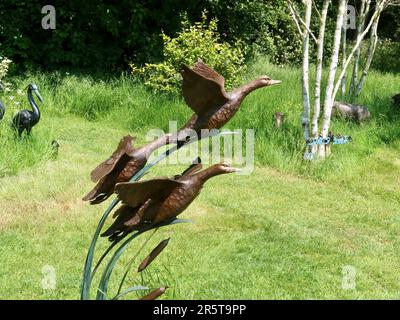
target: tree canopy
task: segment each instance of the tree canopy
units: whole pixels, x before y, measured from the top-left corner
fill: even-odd
[[[26,68],[30,66],[52,69],[56,69],[61,67],[87,69],[97,68],[108,71],[127,67],[130,62],[139,63],[159,61],[162,57],[163,43],[161,32],[173,37],[178,32],[182,21],[186,16],[192,22],[200,20],[202,12],[206,9],[209,18],[218,18],[218,30],[223,40],[232,43],[239,39],[245,44],[248,56],[255,52],[266,53],[274,63],[299,62],[298,49],[301,45],[289,15],[285,0],[250,0],[246,1],[236,0],[192,0],[188,1],[172,0],[121,0],[117,2],[108,0],[71,0],[67,1],[55,0],[50,3],[56,10],[56,30],[44,30],[41,26],[43,1],[35,0],[24,1],[18,0],[2,0],[0,4],[0,53],[12,59],[19,67]],[[397,18],[400,13],[400,8],[394,7],[382,17],[381,37],[399,41],[400,37],[400,23]]]

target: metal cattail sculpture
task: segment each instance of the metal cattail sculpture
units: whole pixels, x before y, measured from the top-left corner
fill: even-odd
[[[159,297],[164,294],[168,287],[160,287],[151,292],[147,295],[141,298],[140,300],[154,300],[158,298]]]

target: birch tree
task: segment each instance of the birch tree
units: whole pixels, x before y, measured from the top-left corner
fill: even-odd
[[[334,86],[336,74],[338,66],[340,46],[343,25],[345,12],[347,13],[346,9],[346,0],[340,0],[339,5],[334,36],[334,39],[332,53],[327,83],[325,94],[324,107],[323,119],[322,126],[322,137],[325,138],[328,136],[333,105],[334,99]],[[327,157],[330,153],[330,145],[328,144],[326,145],[320,145],[319,152],[320,157]]]
[[[385,0],[387,1],[378,0],[375,6],[374,13],[369,24],[370,27],[369,46],[366,54],[365,63],[360,76],[359,72],[361,57],[362,38],[360,45],[355,52],[350,86],[348,95],[359,96],[365,83],[376,49],[378,42],[378,27],[381,14],[388,6],[400,4],[400,0]],[[365,26],[371,5],[371,0],[361,0],[360,7],[360,13],[357,25],[357,42],[359,41],[365,30]]]
[[[370,8],[371,0],[361,0],[360,3],[359,12],[357,22],[356,37],[356,41],[359,41],[364,29],[366,18]],[[356,49],[355,53],[353,67],[349,92],[351,94],[353,93],[358,84],[358,74],[359,66],[361,55],[361,45]]]
[[[312,123],[312,135],[314,138],[318,137],[319,132],[318,123],[320,114],[321,106],[321,86],[323,67],[324,46],[326,23],[329,6],[332,0],[324,0],[322,9],[320,17],[320,21],[319,32],[317,43],[317,54],[316,75],[315,84],[314,107]],[[317,146],[312,147],[312,153],[315,154],[317,150]]]
[[[312,9],[313,1],[306,0],[302,0],[304,11],[304,18],[302,18],[298,10],[292,1],[288,0],[288,6],[293,20],[303,40],[303,64],[302,73],[303,107],[302,124],[306,141],[309,137],[310,109],[311,104],[309,83],[310,49],[309,43],[311,38],[315,41],[317,50],[314,106],[311,124],[311,132],[313,138],[321,137],[326,139],[329,134],[331,121],[332,109],[337,94],[340,89],[344,90],[346,79],[346,72],[354,56],[355,60],[359,60],[360,48],[362,41],[371,29],[369,54],[360,81],[357,80],[355,89],[359,90],[363,85],[372,61],[373,52],[375,51],[377,39],[377,29],[380,15],[384,9],[390,2],[389,0],[377,0],[373,14],[367,26],[365,18],[359,20],[357,38],[350,53],[347,56],[346,37],[344,22],[347,12],[347,4],[348,0],[339,0],[334,33],[332,52],[329,58],[330,62],[325,90],[322,89],[321,82],[323,70],[324,52],[324,42],[326,30],[326,23],[330,5],[332,1],[328,0],[323,1],[321,13],[314,2],[315,10],[319,17],[319,31],[318,38],[315,37],[311,29],[310,24],[313,10]],[[314,158],[317,154],[320,158],[324,158],[330,154],[330,144],[323,144],[318,147],[306,148],[306,154],[310,152],[315,155],[309,159]],[[365,17],[370,9],[371,0],[362,0],[364,4],[363,11]],[[340,75],[336,76],[339,62],[339,56],[341,47],[343,52],[342,61],[342,69]],[[325,92],[323,111],[321,116],[321,95],[324,90]],[[353,64],[353,68],[358,74],[359,62]],[[319,122],[322,121],[321,130],[319,132]]]
[[[303,113],[301,122],[302,124],[304,135],[304,139],[308,140],[310,136],[310,121],[311,111],[309,85],[309,50],[310,34],[317,41],[314,36],[310,29],[312,10],[312,0],[303,0],[305,14],[304,15],[304,20],[300,17],[293,3],[289,0],[289,6],[290,12],[292,17],[295,22],[299,32],[302,36],[303,40],[303,53],[302,76],[303,107]]]
[[[347,23],[343,23],[342,30],[342,67],[343,69],[347,56]],[[342,91],[342,95],[343,97],[346,93],[346,82],[347,78],[345,73],[342,79],[341,78]],[[346,16],[346,20],[347,18],[348,20],[347,15],[349,12],[349,10],[347,9]],[[348,8],[348,0],[345,5]]]
[[[361,33],[360,37],[358,37],[356,42],[344,65],[343,69],[340,75],[340,79],[343,77],[346,72],[349,65],[354,55],[358,50],[361,45],[363,40],[369,32],[374,25],[378,26],[379,19],[383,11],[391,2],[388,0],[381,0],[376,2],[376,4],[375,9],[371,18],[368,24],[365,28],[363,32]],[[340,83],[337,83],[334,90],[333,98],[335,98],[339,90]],[[372,61],[372,56],[371,59]]]
[[[302,124],[304,132],[304,138],[307,140],[309,137],[310,108],[309,80],[309,42],[310,32],[303,32],[303,65],[302,70],[303,70],[302,74],[303,92],[303,102],[304,110],[302,120]],[[312,0],[304,0],[305,10],[305,28],[309,29],[310,28],[312,8]]]

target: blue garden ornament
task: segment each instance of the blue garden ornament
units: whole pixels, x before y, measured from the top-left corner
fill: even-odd
[[[333,144],[344,144],[348,143],[352,141],[352,137],[350,136],[337,136],[339,137],[334,137]]]
[[[330,134],[325,138],[323,138],[320,134],[318,138],[310,138],[306,140],[306,144],[309,146],[321,145],[334,144],[345,144],[352,141],[352,140],[351,136],[345,135],[341,135],[335,136],[331,134]]]

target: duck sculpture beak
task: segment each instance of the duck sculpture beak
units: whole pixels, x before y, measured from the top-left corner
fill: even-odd
[[[269,79],[269,84],[270,86],[273,85],[279,84],[283,82],[279,80],[275,80],[271,79],[270,81]]]
[[[243,171],[241,170],[243,169],[232,167],[229,163],[225,162],[223,162],[220,164],[224,167],[224,171],[228,173],[239,172]]]

